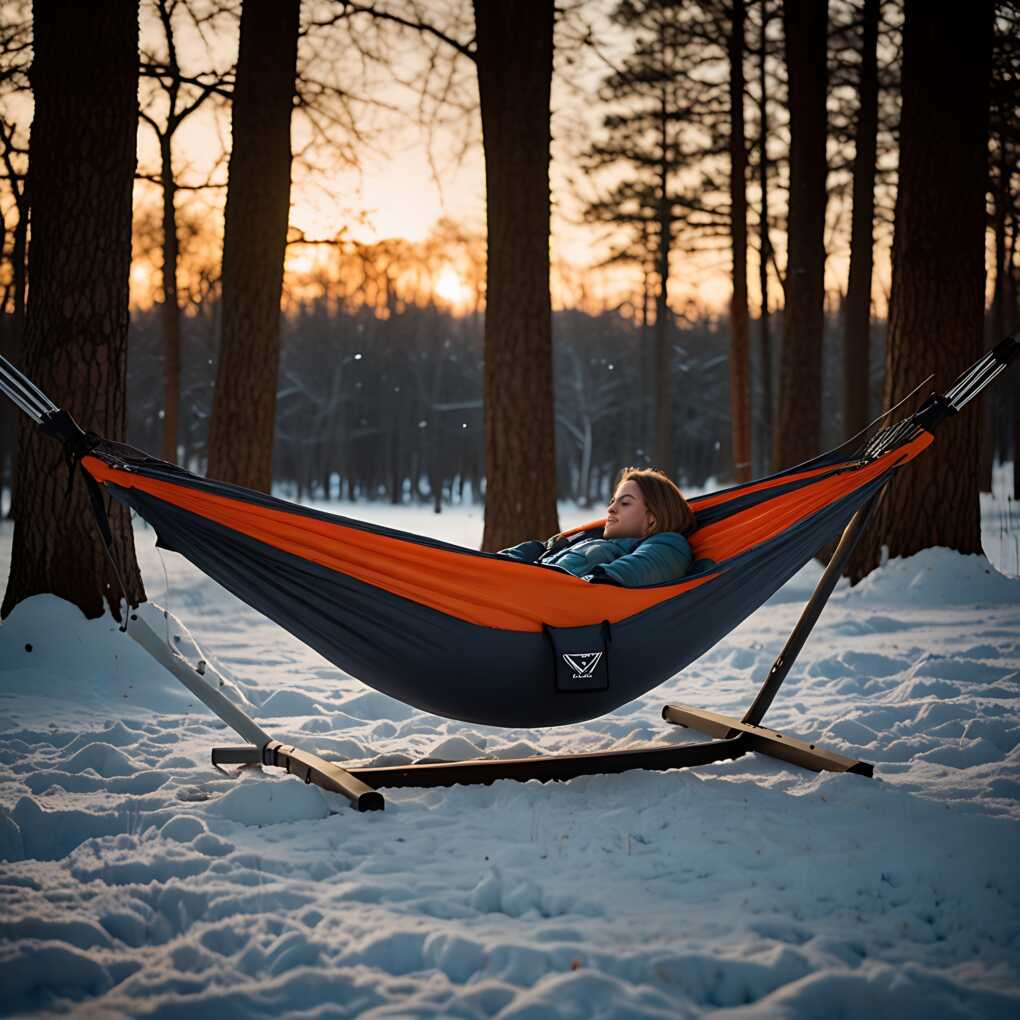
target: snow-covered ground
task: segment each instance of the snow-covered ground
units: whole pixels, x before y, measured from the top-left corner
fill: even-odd
[[[695,770],[588,777],[570,782],[388,792],[386,812],[358,815],[343,801],[273,770],[213,771],[208,748],[237,741],[108,619],[86,623],[75,608],[44,595],[20,605],[0,633],[0,1014],[99,1017],[458,1017],[462,1018],[821,1017],[1014,1018],[1020,1014],[1020,547],[1016,507],[1003,496],[984,502],[985,545],[993,562],[937,550],[889,564],[855,589],[838,588],[766,721],[772,726],[876,763],[876,778],[810,773],[756,756]],[[233,679],[273,735],[344,762],[589,750],[692,737],[660,721],[664,700],[740,715],[793,625],[819,570],[811,563],[765,607],[695,665],[637,702],[593,722],[552,730],[497,730],[434,718],[370,691],[234,600],[176,556],[155,551],[152,533],[139,525],[137,543],[150,599],[173,614],[165,626],[187,658],[205,657]],[[480,512],[360,506],[339,510],[471,545],[481,536]],[[11,529],[0,529],[0,569],[6,575]],[[563,525],[592,514],[564,508]]]

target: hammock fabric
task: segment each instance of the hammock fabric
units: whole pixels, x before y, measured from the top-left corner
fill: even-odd
[[[564,573],[301,507],[257,492],[202,478],[121,445],[100,440],[80,462],[89,476],[155,527],[159,546],[176,551],[231,592],[364,683],[403,702],[445,717],[498,726],[550,726],[594,718],[637,698],[697,659],[772,595],[824,545],[838,536],[855,512],[880,491],[893,473],[932,443],[931,433],[915,426],[903,442],[881,454],[851,458],[837,450],[777,475],[691,500],[699,525],[689,536],[696,558],[693,571],[677,582],[637,588],[589,583]],[[597,534],[601,520],[584,527]]]

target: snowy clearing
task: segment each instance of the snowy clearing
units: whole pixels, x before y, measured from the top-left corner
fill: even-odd
[[[1015,507],[1000,498],[984,505],[987,560],[938,550],[888,564],[856,589],[839,586],[765,723],[875,763],[877,778],[809,773],[756,756],[693,770],[422,791],[388,791],[386,812],[359,816],[342,800],[275,771],[211,769],[208,749],[237,739],[106,619],[87,622],[76,609],[48,595],[22,603],[0,629],[0,1014],[95,1017],[552,1017],[1014,1017],[1020,1014],[1020,607]],[[150,599],[173,615],[162,625],[188,659],[206,658],[228,676],[272,735],[341,761],[385,764],[420,759],[580,751],[695,738],[660,721],[660,707],[671,700],[740,716],[788,634],[820,571],[811,563],[765,607],[682,675],[607,717],[555,730],[497,730],[430,717],[365,688],[228,595],[173,554],[156,552],[152,532],[139,524],[136,540]],[[470,545],[481,536],[479,508],[449,508],[439,517],[419,508],[333,504],[329,509]],[[0,529],[0,564],[6,572],[11,526]],[[591,511],[563,510],[563,526],[591,517]]]

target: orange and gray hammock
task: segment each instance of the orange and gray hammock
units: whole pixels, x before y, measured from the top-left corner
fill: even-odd
[[[711,713],[672,719],[733,741],[747,736],[738,725],[763,731],[760,721],[839,576],[876,499],[893,475],[932,443],[935,426],[954,414],[1004,370],[1020,349],[1018,339],[1009,337],[967,371],[947,393],[931,395],[915,414],[849,449],[846,445],[792,469],[691,500],[698,526],[688,537],[696,558],[691,572],[675,582],[632,588],[590,583],[552,568],[529,564],[311,509],[240,487],[209,480],[125,446],[85,433],[10,363],[0,360],[0,388],[47,433],[61,440],[85,474],[104,525],[99,487],[153,525],[161,547],[176,551],[228,590],[366,685],[421,710],[473,723],[529,728],[577,722],[610,712],[663,683],[707,651],[763,603],[820,550],[844,534],[804,618],[744,719],[712,724]],[[603,522],[596,521],[574,532],[599,534]],[[223,752],[218,761],[248,760]]]

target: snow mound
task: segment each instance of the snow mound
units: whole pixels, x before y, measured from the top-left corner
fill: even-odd
[[[304,784],[293,778],[275,781],[263,780],[245,780],[223,796],[210,808],[209,812],[247,826],[273,825],[281,823],[323,819],[329,814],[327,803],[317,787]]]
[[[358,720],[380,720],[401,721],[409,718],[416,714],[414,709],[380,692],[370,691],[358,694],[342,703],[343,712]]]
[[[471,741],[459,735],[454,735],[442,740],[431,749],[427,756],[427,760],[444,761],[463,761],[481,757],[482,753],[478,746]]]
[[[1010,578],[998,572],[983,555],[965,555],[942,547],[925,550],[913,556],[890,560],[880,569],[873,572],[850,591],[849,596],[874,601],[904,601],[910,606],[934,608],[967,604],[995,605],[1013,603],[1020,605],[1020,578]]]
[[[259,716],[267,718],[279,718],[317,714],[321,712],[316,699],[300,691],[286,690],[280,690],[271,694],[259,708]]]
[[[100,742],[93,742],[84,747],[63,763],[63,767],[71,774],[77,774],[90,769],[105,778],[129,776],[139,769],[137,764],[120,750],[108,743]]]
[[[36,595],[18,604],[0,627],[0,668],[5,693],[57,699],[63,702],[112,705],[164,712],[183,712],[194,699],[175,679],[125,634],[110,614],[88,621],[78,607],[51,594]]]
[[[160,834],[166,838],[182,843],[187,843],[206,832],[205,823],[197,817],[189,815],[175,815],[161,827]]]

